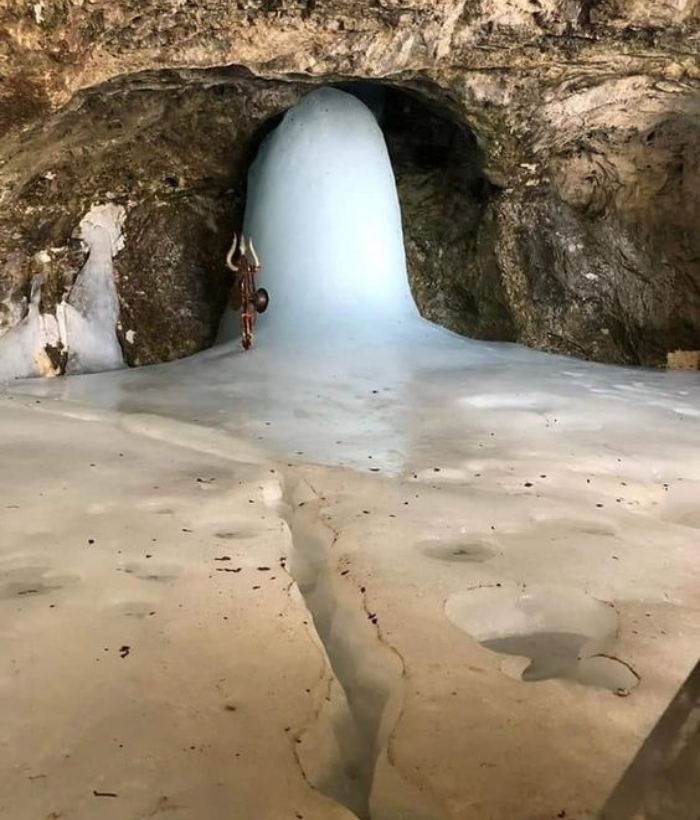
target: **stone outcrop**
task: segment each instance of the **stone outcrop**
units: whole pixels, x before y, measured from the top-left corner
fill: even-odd
[[[0,334],[25,314],[33,276],[43,276],[42,310],[50,312],[71,285],[84,260],[74,230],[92,205],[112,201],[126,208],[125,248],[115,259],[123,349],[129,364],[144,364],[186,356],[212,343],[229,284],[222,255],[245,206],[245,174],[261,138],[287,108],[315,85],[379,82],[387,89],[383,120],[402,205],[411,283],[422,313],[454,330],[479,338],[517,340],[535,347],[610,362],[664,365],[668,352],[700,348],[700,193],[698,167],[700,160],[700,5],[694,0],[418,0],[264,0],[173,2],[166,9],[152,0],[109,3],[104,0],[6,0],[0,9]]]

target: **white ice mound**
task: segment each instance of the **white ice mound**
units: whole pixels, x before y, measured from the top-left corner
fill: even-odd
[[[250,172],[244,232],[252,235],[263,266],[257,282],[271,292],[270,308],[258,324],[264,334],[278,333],[293,336],[312,333],[354,335],[353,329],[363,333],[418,316],[408,285],[399,203],[392,169],[383,135],[371,111],[354,96],[334,89],[324,88],[313,92],[287,113],[279,127],[264,142]]]
[[[42,278],[38,276],[32,281],[30,302],[26,316],[0,339],[0,381],[39,376],[49,377],[57,374],[58,370],[48,355],[47,348],[53,348],[58,350],[61,342],[57,316],[42,314],[40,310]]]
[[[31,295],[27,315],[0,339],[0,381],[21,378],[58,375],[61,371],[57,357],[67,353],[66,372],[75,374],[114,370],[125,366],[116,332],[119,310],[118,298],[113,273],[113,257],[123,246],[122,228],[126,211],[120,206],[108,204],[93,207],[80,223],[80,235],[88,250],[87,262],[77,277],[67,301],[63,300],[56,307],[55,313],[41,313],[41,288],[44,276],[36,276],[32,282]]]

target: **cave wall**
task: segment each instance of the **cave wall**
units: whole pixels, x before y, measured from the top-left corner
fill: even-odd
[[[165,72],[130,74],[79,95],[65,110],[29,130],[26,145],[17,153],[14,167],[22,170],[17,192],[0,215],[0,259],[14,260],[0,277],[5,286],[5,315],[0,314],[0,324],[13,325],[19,309],[9,310],[28,297],[32,276],[43,275],[42,312],[51,312],[70,288],[84,260],[75,233],[82,217],[96,199],[104,198],[123,206],[127,214],[124,230],[127,242],[113,262],[120,305],[119,337],[128,365],[143,365],[175,360],[207,348],[213,343],[228,295],[230,275],[223,262],[233,233],[242,223],[245,200],[246,173],[260,128],[299,99],[303,86],[270,84],[238,71],[207,72],[206,83],[198,72]]]
[[[492,202],[498,192],[483,175],[484,156],[472,132],[465,126],[446,118],[440,108],[430,108],[420,97],[388,89],[380,119],[394,170],[402,213],[409,280],[416,304],[424,317],[460,334],[474,338],[515,341],[515,329],[494,252],[495,238]]]
[[[209,344],[228,281],[220,261],[230,232],[240,220],[248,155],[263,125],[316,84],[379,79],[428,105],[438,119],[423,122],[415,140],[400,140],[400,110],[386,129],[403,207],[412,284],[423,313],[468,336],[515,339],[539,348],[610,362],[662,364],[671,349],[700,349],[700,261],[698,170],[700,134],[699,3],[694,0],[421,0],[260,0],[175,2],[165,10],[154,1],[48,0],[34,4],[11,0],[0,7],[2,77],[0,87],[0,331],[15,324],[25,308],[31,276],[45,276],[44,305],[48,311],[80,269],[81,246],[71,238],[82,215],[97,201],[117,201],[127,209],[126,247],[116,259],[123,332],[135,331],[124,345],[130,363],[148,363],[186,355]],[[420,144],[445,143],[441,160],[422,154]]]

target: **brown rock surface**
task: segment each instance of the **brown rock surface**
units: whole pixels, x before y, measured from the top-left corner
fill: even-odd
[[[311,85],[376,79],[417,98],[403,136],[385,125],[403,206],[409,264],[416,298],[425,315],[457,331],[484,338],[516,339],[532,346],[612,362],[663,364],[669,351],[700,346],[700,271],[698,167],[700,159],[700,72],[697,59],[700,3],[651,0],[417,0],[350,3],[346,0],[244,0],[235,4],[209,0],[163,6],[154,2],[5,2],[0,10],[2,77],[0,88],[0,333],[21,319],[33,274],[45,272],[44,309],[49,310],[79,270],[70,239],[82,215],[96,202],[115,200],[127,207],[126,248],[116,259],[123,331],[135,330],[135,344],[124,344],[130,364],[185,356],[212,343],[226,283],[220,252],[241,216],[246,169],[262,132]],[[438,165],[416,160],[410,149],[413,133],[427,134],[428,148],[440,154]]]

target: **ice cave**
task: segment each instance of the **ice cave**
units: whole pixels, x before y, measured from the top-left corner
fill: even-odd
[[[0,142],[0,196],[20,228],[0,219],[0,401],[2,452],[0,527],[0,818],[11,820],[171,817],[175,820],[542,820],[549,818],[692,820],[700,795],[699,675],[700,619],[700,355],[689,307],[676,300],[677,327],[662,325],[663,301],[650,284],[633,299],[607,297],[603,281],[613,266],[619,285],[641,252],[627,236],[619,255],[610,199],[601,204],[605,173],[620,187],[631,166],[610,158],[593,172],[585,151],[568,147],[541,179],[520,149],[546,137],[511,123],[500,143],[492,108],[528,95],[494,77],[468,93],[445,73],[443,96],[430,97],[416,69],[381,82],[366,72],[325,70],[327,82],[311,81],[315,64],[287,75],[269,55],[252,73],[201,65],[193,45],[184,68],[143,63],[122,81],[105,71],[35,126],[28,103],[20,130]],[[265,37],[296,36],[317,13],[309,5],[288,32],[282,10]],[[576,191],[550,204],[547,185],[566,187],[566,162],[576,162]],[[659,277],[686,261],[685,237],[658,263]],[[601,95],[574,108],[593,134]],[[549,101],[544,123],[568,122],[563,102]],[[399,38],[386,53],[399,64],[414,41]],[[656,329],[630,312],[657,303]],[[356,51],[384,60],[381,37]],[[62,25],[39,3],[36,25]],[[255,312],[256,287],[270,294],[267,311]],[[437,39],[434,60],[458,47]],[[665,92],[643,87],[651,108]],[[666,188],[655,187],[660,215]]]

